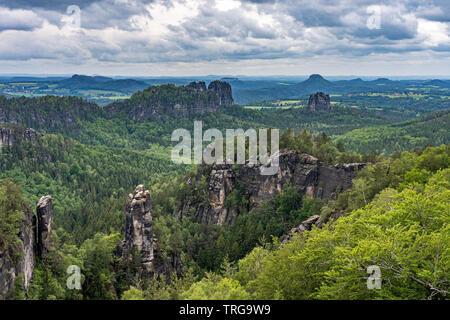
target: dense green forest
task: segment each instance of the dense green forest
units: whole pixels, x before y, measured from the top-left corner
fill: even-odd
[[[387,299],[420,299],[449,297],[449,185],[450,140],[448,105],[437,100],[407,97],[340,96],[332,111],[311,112],[303,108],[262,111],[249,109],[236,105],[218,111],[183,117],[159,114],[142,121],[134,121],[124,113],[108,113],[97,105],[75,97],[4,98],[0,95],[0,121],[19,134],[25,126],[42,132],[43,136],[31,141],[17,139],[12,147],[0,147],[0,252],[9,251],[18,260],[17,235],[25,213],[32,211],[41,196],[51,194],[54,203],[53,247],[44,261],[37,260],[32,282],[26,295],[18,282],[13,298],[44,299]],[[202,120],[204,129],[217,128],[223,132],[228,128],[277,128],[281,129],[280,148],[313,155],[329,166],[344,163],[366,163],[353,182],[353,186],[328,202],[304,195],[289,184],[272,199],[250,209],[238,186],[226,199],[225,205],[240,212],[232,224],[212,225],[198,222],[194,217],[178,218],[177,213],[183,203],[190,200],[200,203],[208,201],[208,166],[175,165],[170,158],[171,132],[179,127],[193,131],[193,120]],[[133,276],[139,263],[138,258],[124,261],[116,251],[124,237],[125,219],[124,209],[127,196],[140,183],[150,190],[154,233],[163,260],[180,254],[184,267],[183,277],[173,274],[144,279]],[[281,247],[281,242],[291,229],[312,215],[319,215],[325,226],[298,235]],[[366,268],[371,265],[380,265],[383,275],[382,290],[368,290],[360,279],[367,277]],[[69,265],[81,266],[83,286],[79,291],[66,289],[66,270]],[[174,86],[162,86],[158,92],[166,103],[177,91]],[[138,105],[154,92],[143,92],[135,95],[129,103]]]
[[[170,205],[175,205],[185,187],[181,184],[166,182],[155,186],[152,190],[155,213],[155,232],[166,249],[183,252],[187,271],[183,278],[174,278],[168,283],[165,278],[135,281],[130,289],[123,283],[123,274],[131,266],[125,265],[113,253],[121,238],[119,233],[98,233],[78,245],[74,235],[60,227],[54,233],[55,245],[45,263],[39,263],[30,289],[30,297],[36,299],[140,299],[284,299],[337,298],[370,299],[377,298],[412,299],[441,298],[448,294],[450,201],[449,184],[450,147],[443,145],[413,152],[404,152],[392,157],[382,159],[361,171],[352,188],[327,204],[307,199],[301,209],[297,208],[298,192],[288,188],[281,196],[251,212],[244,213],[233,226],[209,226],[191,221],[180,222],[171,214]],[[17,196],[18,189],[7,180],[1,180],[2,207],[17,207],[16,212],[1,222],[7,245],[12,245],[14,231],[19,220],[23,198]],[[280,248],[279,239],[288,229],[282,221],[291,221],[291,225],[313,214],[320,214],[324,219],[336,211],[345,212],[344,217],[330,221],[322,228],[302,233]],[[80,293],[64,288],[65,270],[71,263],[82,266],[85,285]],[[381,290],[368,291],[360,280],[364,276],[368,265],[381,265],[384,280]]]
[[[430,114],[411,120],[386,126],[371,127],[353,130],[335,138],[339,141],[348,149],[360,153],[377,152],[385,155],[428,145],[438,145],[449,142],[450,136],[449,124],[450,122],[450,112],[447,110]]]

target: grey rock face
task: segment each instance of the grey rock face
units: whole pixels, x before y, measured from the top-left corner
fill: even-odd
[[[228,83],[219,81],[213,81],[209,85],[207,90],[204,82],[192,82],[186,86],[163,85],[159,86],[152,86],[140,92],[135,93],[130,99],[123,101],[117,101],[110,104],[103,109],[112,116],[118,113],[125,112],[129,118],[135,121],[145,121],[154,117],[158,118],[164,115],[169,115],[180,118],[185,118],[195,114],[200,114],[208,112],[215,112],[221,108],[229,106],[234,104],[233,100],[231,87]]]
[[[325,110],[325,111],[333,109],[330,103],[330,96],[322,92],[316,92],[318,93],[311,94],[309,98],[308,105],[308,110],[313,111]]]
[[[42,136],[42,134],[37,132],[36,131],[32,129],[10,128],[0,128],[0,148],[3,146],[11,147],[19,140],[29,141],[33,141]]]
[[[152,226],[152,219],[150,195],[149,191],[145,189],[143,185],[138,185],[133,193],[134,194],[129,194],[126,204],[126,208],[125,212],[126,216],[125,235],[125,240],[124,247],[126,254],[134,245],[140,252],[143,269],[147,272],[153,272],[153,264],[154,252]]]
[[[236,216],[240,213],[237,208],[227,207],[225,201],[228,195],[240,185],[239,191],[248,202],[247,211],[257,206],[264,200],[272,200],[276,194],[280,194],[285,185],[289,184],[297,188],[300,193],[312,197],[322,199],[326,201],[337,198],[338,194],[352,186],[352,179],[356,177],[357,171],[363,168],[364,164],[347,164],[328,166],[308,154],[300,154],[295,151],[285,151],[280,153],[278,174],[272,175],[260,175],[260,165],[252,165],[248,163],[233,169],[232,165],[224,164],[212,166],[209,172],[209,182],[208,186],[209,202],[206,206],[202,203],[197,203],[192,200],[188,199],[183,203],[178,213],[179,218],[193,215],[198,222],[215,225],[231,224]]]
[[[15,286],[15,282],[20,275],[23,282],[23,287],[27,292],[34,271],[35,263],[34,247],[35,245],[35,236],[33,226],[34,215],[31,209],[26,211],[19,229],[18,239],[21,241],[18,245],[17,251],[21,253],[20,257],[14,257],[10,255],[10,252],[0,250],[0,300],[10,297]]]
[[[232,95],[232,90],[230,84],[227,84],[229,83],[217,80],[212,82],[208,85],[208,90],[212,90],[212,91],[216,92],[220,100],[219,99],[219,104],[222,105],[226,106],[233,105],[234,101]]]
[[[125,239],[122,244],[118,249],[125,262],[131,258],[130,253],[133,248],[139,249],[141,261],[141,270],[138,270],[140,278],[142,277],[165,274],[167,276],[174,272],[180,276],[183,274],[183,261],[180,253],[166,252],[158,246],[158,241],[153,236],[153,229],[151,199],[149,191],[142,185],[138,185],[133,193],[128,195],[125,212],[126,217],[125,232]]]
[[[42,258],[48,253],[51,246],[51,238],[50,240],[51,232],[51,225],[53,216],[52,207],[52,196],[43,196],[39,201],[36,207],[37,217],[37,226],[36,228],[37,232],[36,255]]]
[[[189,83],[186,87],[201,91],[205,91],[207,90],[205,82],[201,81],[197,82],[193,82]]]
[[[294,236],[294,234],[297,234],[302,233],[307,230],[310,231],[312,228],[312,226],[317,226],[315,227],[321,228],[322,227],[322,223],[321,218],[317,215],[313,215],[304,221],[300,223],[297,227],[291,229],[289,234],[284,238],[281,244],[281,246],[289,242]]]

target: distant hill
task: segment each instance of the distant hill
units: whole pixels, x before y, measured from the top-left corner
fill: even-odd
[[[126,93],[130,93],[145,89],[149,85],[145,82],[132,79],[125,79],[115,80],[111,78],[99,76],[94,76],[94,77],[82,75],[73,75],[71,78],[65,79],[58,82],[58,87],[73,90],[110,90],[122,92]]]
[[[375,80],[365,81],[359,78],[348,80],[330,81],[317,74],[313,74],[306,80],[299,83],[273,83],[269,84],[265,87],[257,87],[246,85],[245,82],[232,81],[229,83],[233,86],[235,101],[239,104],[245,104],[256,101],[269,100],[288,98],[297,98],[303,96],[308,96],[312,93],[320,91],[330,94],[345,94],[352,93],[373,92],[390,93],[404,90],[411,86],[420,86],[418,87],[431,86],[445,88],[450,88],[450,81],[437,79],[428,81],[420,80],[401,80],[395,81],[385,78],[379,78]]]
[[[450,88],[450,81],[446,81],[438,79],[434,79],[429,81],[428,81],[423,84],[423,85],[430,86],[436,86],[441,87]]]

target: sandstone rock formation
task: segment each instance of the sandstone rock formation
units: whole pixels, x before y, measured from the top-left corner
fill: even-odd
[[[294,236],[294,234],[297,234],[302,233],[307,230],[309,231],[311,230],[313,225],[319,228],[323,227],[322,226],[322,222],[321,218],[317,215],[313,215],[304,221],[300,223],[297,227],[291,229],[289,233],[283,240],[281,244],[281,246],[285,244],[291,240]]]
[[[149,190],[145,190],[144,185],[138,185],[133,193],[134,194],[129,194],[126,204],[125,244],[124,245],[127,253],[135,246],[140,252],[143,269],[147,272],[153,272],[153,254],[154,254],[152,226],[152,218],[150,196]]]
[[[272,175],[260,175],[260,165],[255,165],[248,163],[234,168],[229,164],[214,165],[210,168],[208,183],[209,203],[205,205],[192,199],[186,199],[178,213],[179,219],[194,214],[196,221],[212,225],[230,224],[239,213],[238,208],[226,207],[226,197],[239,186],[238,192],[243,195],[248,202],[248,211],[265,200],[270,200],[282,191],[284,185],[289,184],[297,188],[301,194],[325,200],[336,199],[339,193],[351,187],[353,179],[364,164],[340,164],[333,166],[328,166],[312,156],[294,151],[285,151],[280,153],[278,174]]]
[[[131,119],[135,121],[145,121],[153,117],[160,117],[164,115],[168,115],[180,118],[186,118],[193,114],[200,114],[208,112],[215,112],[221,108],[233,105],[234,104],[231,87],[228,83],[219,81],[213,81],[209,85],[207,90],[204,82],[192,82],[186,86],[175,86],[171,84],[158,86],[152,86],[142,91],[133,94],[131,98],[123,101],[113,102],[103,109],[111,116],[124,113]]]
[[[42,258],[48,253],[51,246],[50,235],[51,237],[51,225],[53,217],[52,204],[52,196],[43,196],[39,201],[36,207],[37,219],[37,226],[35,226],[37,235],[36,250],[36,255]]]
[[[17,251],[21,253],[19,257],[11,256],[9,252],[0,250],[0,299],[6,299],[11,296],[15,286],[15,281],[20,281],[26,293],[30,284],[33,274],[35,266],[35,261],[37,256],[42,258],[48,251],[50,247],[50,239],[52,216],[52,203],[50,195],[41,198],[37,205],[37,216],[35,216],[30,208],[26,211],[19,229],[18,239],[20,240]]]
[[[159,248],[157,240],[153,236],[153,225],[152,218],[151,199],[149,191],[142,185],[138,185],[133,193],[128,196],[125,212],[126,217],[125,228],[125,238],[120,249],[123,257],[125,261],[129,259],[133,248],[138,249],[141,257],[141,265],[140,276],[148,276],[165,274],[167,275],[174,272],[178,275],[183,275],[183,262],[179,253],[167,253],[163,252],[162,248]]]
[[[219,97],[219,105],[225,105],[223,106],[233,105],[234,101],[232,95],[232,90],[230,85],[226,82],[224,82],[216,80],[216,81],[211,82],[208,87],[208,90],[210,90],[216,93]]]
[[[15,128],[7,127],[0,127],[0,147],[5,146],[11,147],[19,140],[29,141],[33,141],[42,136],[42,134],[35,131],[36,130],[30,129]]]
[[[201,81],[197,82],[193,82],[189,83],[186,87],[188,88],[192,88],[192,89],[201,91],[205,91],[207,90],[205,82]]]
[[[34,216],[30,207],[25,213],[22,223],[19,229],[18,239],[21,241],[18,245],[17,252],[19,252],[21,256],[11,256],[11,252],[0,250],[0,300],[10,298],[15,286],[15,281],[21,281],[25,290],[28,288],[33,274],[35,264],[34,243],[33,218]]]
[[[333,109],[330,103],[330,96],[322,92],[316,92],[318,93],[311,94],[309,98],[308,105],[308,110],[313,111],[318,111],[323,110],[325,111]]]

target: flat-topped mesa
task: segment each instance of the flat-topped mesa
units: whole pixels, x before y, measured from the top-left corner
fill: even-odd
[[[330,97],[329,95],[322,92],[318,92],[310,95],[308,103],[308,110],[313,111],[320,111],[322,110],[327,111],[332,109],[332,106],[330,102]]]
[[[44,134],[39,133],[33,129],[27,128],[26,129],[20,128],[0,127],[0,147],[5,146],[11,147],[18,141],[34,141]]]
[[[140,251],[143,270],[149,273],[153,271],[153,260],[154,250],[153,243],[152,220],[151,203],[149,190],[145,190],[144,185],[138,185],[133,193],[128,195],[125,212],[126,216],[125,233],[125,246],[124,254],[128,254],[130,250],[134,247]]]
[[[52,227],[51,226],[53,216],[52,207],[52,196],[43,196],[39,201],[36,207],[37,219],[37,225],[35,228],[37,234],[36,251],[36,256],[43,258],[49,251],[51,246],[51,239],[50,239]]]

